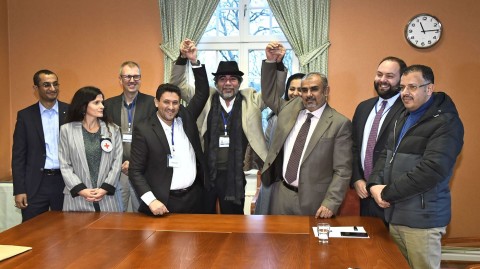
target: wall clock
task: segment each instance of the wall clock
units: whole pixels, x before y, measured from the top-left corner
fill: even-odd
[[[427,14],[423,13],[415,16],[409,21],[405,28],[405,37],[409,44],[417,48],[427,48],[431,47],[437,43],[440,39],[442,35],[442,25],[440,21],[434,16]]]

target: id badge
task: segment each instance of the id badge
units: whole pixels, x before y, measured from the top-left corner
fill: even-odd
[[[168,161],[167,166],[173,168],[178,168],[179,166],[179,160],[174,156],[170,154],[167,155],[167,159]]]
[[[229,136],[220,136],[219,139],[219,146],[220,148],[224,148],[229,147]]]
[[[124,142],[131,143],[132,139],[132,134],[128,133],[123,133],[122,137],[122,141]]]

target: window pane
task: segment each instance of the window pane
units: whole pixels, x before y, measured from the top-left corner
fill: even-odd
[[[260,76],[261,78],[261,67],[262,61],[266,58],[264,50],[249,50],[248,60],[248,87],[251,87],[255,89],[259,92],[261,91]],[[286,67],[288,71],[288,76],[292,75],[291,74],[293,57],[293,50],[287,49],[284,57],[283,62]]]
[[[210,85],[213,85],[213,76],[211,73],[217,72],[218,64],[221,61],[237,61],[238,63],[239,51],[237,50],[203,50],[198,52],[198,60],[203,64],[205,64],[205,66],[209,80]],[[193,75],[192,73],[190,81],[194,81],[193,79]]]
[[[222,0],[219,4],[210,21],[204,33],[204,36],[214,37],[216,36],[220,37],[231,36],[239,36],[239,0]]]

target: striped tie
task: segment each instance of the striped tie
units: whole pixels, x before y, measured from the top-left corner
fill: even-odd
[[[382,101],[382,104],[380,110],[376,113],[372,126],[368,139],[366,151],[364,161],[364,180],[368,180],[372,171],[373,167],[373,153],[377,138],[378,131],[383,112],[386,106],[387,102],[388,101]]]
[[[296,180],[300,160],[305,144],[308,133],[311,123],[311,119],[314,115],[310,113],[307,113],[307,118],[301,127],[296,139],[290,156],[285,175],[285,180],[290,184]]]

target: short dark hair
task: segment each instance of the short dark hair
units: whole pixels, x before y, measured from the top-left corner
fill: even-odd
[[[43,69],[36,72],[33,77],[33,81],[34,85],[39,86],[40,80],[40,76],[41,74],[48,75],[55,75],[57,78],[58,81],[58,76],[53,72],[52,71],[45,69]]]
[[[434,84],[434,76],[433,71],[430,67],[423,65],[412,65],[408,67],[407,67],[402,74],[402,76],[414,72],[421,72],[424,80]]]
[[[101,94],[103,98],[104,96],[100,89],[93,86],[87,86],[81,88],[75,93],[73,97],[67,113],[66,122],[68,123],[70,122],[81,121],[84,119],[87,107],[89,102],[95,100],[98,95]],[[107,123],[111,123],[111,120],[107,117],[105,111],[101,120]]]
[[[288,101],[289,100],[290,100],[289,96],[288,91],[290,87],[290,85],[292,81],[297,79],[301,79],[306,75],[303,73],[296,73],[292,75],[287,79],[286,86],[284,95],[284,99]]]
[[[407,67],[406,63],[401,59],[397,57],[392,56],[388,56],[384,58],[383,58],[378,65],[378,66],[384,62],[387,61],[391,61],[396,62],[399,66],[400,68],[399,72],[401,76]]]
[[[238,82],[239,80],[239,85],[243,82],[243,78],[242,76],[232,75],[230,76],[237,78]],[[215,75],[213,79],[216,86],[217,82],[218,84],[218,79],[221,77],[227,76],[225,75],[217,75],[216,77]]]
[[[169,83],[165,83],[160,85],[159,86],[157,89],[155,98],[159,101],[164,92],[171,92],[176,93],[179,97],[181,100],[181,91],[179,87],[175,85]]]

